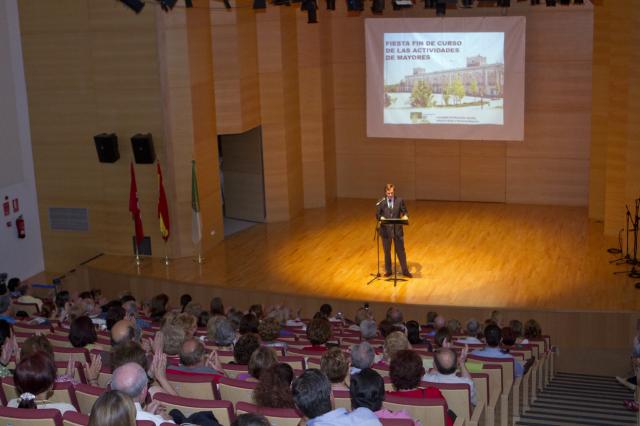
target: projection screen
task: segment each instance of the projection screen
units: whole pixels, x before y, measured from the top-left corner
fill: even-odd
[[[391,138],[522,141],[524,137],[524,100],[525,16],[510,17],[365,19],[367,87],[367,136]]]

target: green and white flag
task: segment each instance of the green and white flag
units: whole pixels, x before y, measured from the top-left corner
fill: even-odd
[[[193,243],[197,245],[201,241],[202,237],[202,227],[200,211],[199,194],[198,189],[195,160],[192,160],[192,193],[191,197],[192,215],[192,239]]]

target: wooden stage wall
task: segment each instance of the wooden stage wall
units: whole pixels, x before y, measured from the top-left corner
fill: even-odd
[[[406,318],[425,321],[427,311],[435,310],[463,322],[470,318],[484,320],[494,308],[502,311],[504,320],[536,318],[560,349],[559,370],[600,374],[624,374],[637,317],[638,296],[632,281],[624,274],[612,274],[625,269],[608,264],[611,257],[605,250],[618,243],[602,235],[602,224],[588,220],[586,208],[476,203],[408,202],[411,224],[406,231],[408,261],[415,278],[397,285],[380,279],[368,286],[369,274],[376,271],[376,247],[373,238],[374,223],[372,201],[341,199],[326,208],[306,210],[303,216],[282,224],[260,224],[232,236],[206,253],[207,262],[199,266],[190,258],[176,259],[167,267],[157,259],[147,259],[139,269],[129,257],[107,255],[93,261],[66,283],[72,289],[101,288],[110,298],[128,290],[141,301],[161,292],[167,293],[175,304],[182,293],[189,293],[205,307],[212,296],[221,296],[227,305],[245,309],[252,303],[285,303],[293,308],[302,307],[304,316],[311,317],[322,302],[331,301],[335,309],[351,317],[364,301],[370,302],[379,321],[390,304],[401,304]]]

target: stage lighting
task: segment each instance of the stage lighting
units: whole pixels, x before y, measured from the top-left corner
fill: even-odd
[[[377,14],[382,14],[385,7],[385,1],[383,0],[373,0],[371,8],[372,13]]]
[[[546,6],[549,7],[555,7],[556,5],[556,0],[546,0]]]
[[[173,9],[177,1],[178,0],[160,0],[160,5],[162,9],[166,12]]]
[[[412,0],[392,0],[392,6],[393,10],[398,10],[406,8],[409,8],[413,6],[413,4]]]
[[[301,6],[301,10],[305,11],[306,10],[308,14],[308,23],[317,23],[317,5],[315,0],[303,0]]]
[[[143,1],[139,0],[121,0],[121,2],[131,9],[137,14],[138,13],[144,8],[145,4]]]
[[[363,11],[364,9],[364,5],[363,0],[347,0],[347,7],[348,11]],[[334,8],[331,10],[335,10],[335,0],[334,3]]]

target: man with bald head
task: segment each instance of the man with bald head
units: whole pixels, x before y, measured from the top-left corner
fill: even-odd
[[[135,341],[136,337],[135,325],[129,320],[124,319],[119,321],[114,324],[111,330],[111,341],[113,346],[131,341]]]
[[[475,385],[465,365],[468,348],[465,346],[459,358],[454,350],[447,348],[439,349],[434,356],[434,362],[435,368],[423,377],[423,381],[435,383],[464,383],[469,385],[472,405],[476,405],[477,399]],[[458,367],[460,370],[460,376],[456,375]]]
[[[155,425],[159,425],[165,422],[173,423],[170,416],[167,415],[157,402],[149,404],[146,411],[141,407],[147,397],[148,385],[148,379],[147,374],[139,364],[131,362],[123,365],[119,367],[113,372],[111,384],[111,388],[125,393],[133,399],[136,409],[136,420],[146,420],[154,422]]]
[[[213,351],[207,356],[204,346],[200,340],[196,338],[191,338],[184,341],[181,347],[180,354],[180,365],[167,367],[167,373],[189,375],[212,375],[216,380],[224,376],[224,372],[217,355],[216,351]]]

